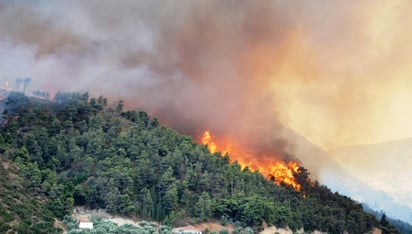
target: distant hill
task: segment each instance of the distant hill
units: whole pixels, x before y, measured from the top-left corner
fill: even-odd
[[[330,150],[329,153],[351,174],[368,186],[376,188],[380,188],[380,192],[361,196],[361,201],[366,203],[371,207],[378,210],[384,210],[388,216],[408,222],[412,224],[412,197],[411,195],[412,189],[409,185],[412,177],[412,172],[410,168],[412,165],[411,154],[412,156],[412,139],[406,139],[397,141],[385,142],[380,144],[364,145],[348,146]]]
[[[258,231],[263,223],[296,230],[303,228],[308,232],[319,230],[330,233],[366,233],[377,227],[397,233],[389,223],[381,223],[372,215],[365,213],[361,205],[348,197],[331,192],[328,188],[310,180],[306,169],[301,167],[298,174],[294,174],[296,181],[301,184],[301,190],[297,191],[286,185],[279,186],[268,180],[258,173],[240,167],[237,163],[229,164],[229,157],[222,157],[219,153],[211,154],[205,146],[194,143],[190,137],[182,135],[171,129],[161,126],[156,118],[152,118],[144,111],[124,111],[122,101],[113,106],[108,106],[105,97],[90,98],[87,93],[57,93],[53,102],[28,98],[21,93],[11,93],[5,101],[4,124],[0,136],[0,150],[3,154],[2,158],[15,164],[22,181],[21,191],[47,203],[47,209],[60,219],[71,213],[75,204],[94,208],[105,208],[108,212],[125,216],[136,216],[158,221],[170,225],[188,224],[212,220],[219,220],[223,223],[230,223],[237,227],[251,227]],[[7,228],[10,223],[2,219],[0,224]]]
[[[290,129],[285,128],[283,133],[286,138],[295,141],[294,153],[312,173],[312,176],[328,187],[332,190],[344,195],[349,196],[355,200],[368,205],[376,210],[382,210],[390,217],[402,220],[405,222],[411,222],[412,212],[411,208],[398,202],[388,193],[371,184],[361,180],[351,171],[344,167],[335,159],[334,150],[328,152],[313,144],[307,139]],[[345,152],[341,154],[342,163],[352,162],[361,170],[370,170],[374,167],[369,166],[366,162],[371,160],[373,165],[372,159],[365,158],[352,152]],[[405,155],[400,158],[409,159],[407,155],[408,150],[404,150]],[[406,149],[407,144],[403,147],[394,147],[399,150]],[[387,161],[381,158],[375,163],[381,163]],[[388,144],[394,146],[397,142],[393,142]],[[410,189],[408,185],[401,188]],[[408,192],[405,196],[410,197]],[[381,168],[380,171],[386,171]],[[401,178],[404,180],[409,178]],[[404,165],[407,165],[403,160]],[[407,139],[404,143],[408,142]],[[373,170],[377,170],[375,167]]]
[[[395,219],[388,217],[387,216],[387,220],[391,222],[402,234],[412,234],[412,225],[409,224],[400,220]],[[375,215],[376,218],[380,220],[382,219],[383,215],[387,215],[382,211],[379,211],[379,212],[370,208],[370,207],[365,204],[363,204],[364,210],[369,213]]]

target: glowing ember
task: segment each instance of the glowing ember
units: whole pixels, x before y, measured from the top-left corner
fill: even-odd
[[[201,143],[204,145],[207,145],[208,150],[212,153],[221,152],[223,155],[230,154],[230,161],[232,162],[236,161],[240,165],[242,169],[247,167],[253,171],[259,171],[262,175],[271,180],[278,185],[284,184],[290,186],[299,191],[301,189],[301,185],[296,182],[295,175],[300,173],[300,169],[299,165],[295,162],[290,162],[286,163],[282,161],[276,159],[276,157],[252,156],[245,153],[245,150],[239,147],[233,147],[232,144],[225,143],[224,141],[217,142],[209,131],[205,131],[201,139]]]

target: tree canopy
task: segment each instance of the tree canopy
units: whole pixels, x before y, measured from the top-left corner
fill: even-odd
[[[104,97],[92,98],[86,93],[57,93],[54,101],[30,99],[20,94],[12,95],[6,100],[5,125],[0,133],[0,151],[5,159],[12,161],[17,165],[26,192],[42,198],[46,201],[45,207],[60,219],[72,212],[74,206],[79,205],[95,208],[105,208],[109,213],[127,216],[136,216],[172,225],[188,222],[196,222],[225,219],[229,222],[257,228],[264,222],[279,227],[290,227],[293,231],[302,228],[306,231],[318,230],[331,233],[365,233],[381,225],[375,217],[364,212],[361,205],[347,197],[331,192],[328,188],[317,183],[307,184],[301,192],[286,186],[278,186],[262,177],[260,173],[241,169],[237,163],[230,164],[227,157],[222,157],[219,153],[211,154],[204,145],[197,144],[190,138],[160,124],[156,118],[151,118],[145,111],[123,111],[123,101],[111,108]],[[299,178],[304,183],[309,183],[307,178]],[[0,218],[0,225],[6,225],[4,219]]]

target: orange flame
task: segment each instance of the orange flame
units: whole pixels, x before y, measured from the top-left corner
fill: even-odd
[[[202,144],[207,146],[208,150],[212,153],[221,152],[222,155],[230,154],[230,160],[232,163],[236,161],[241,167],[243,169],[247,167],[253,171],[259,171],[262,175],[271,180],[278,185],[284,184],[292,187],[296,190],[300,192],[301,186],[295,179],[295,175],[300,173],[300,167],[297,163],[292,161],[287,163],[283,161],[275,159],[276,157],[272,158],[264,157],[255,157],[247,154],[242,148],[238,147],[233,147],[232,144],[225,143],[224,141],[217,143],[216,140],[209,131],[205,131],[202,136],[201,141]]]
[[[203,145],[207,145],[208,149],[211,153],[215,153],[216,151],[217,146],[216,145],[213,141],[211,133],[209,131],[205,131],[202,138],[202,143]]]

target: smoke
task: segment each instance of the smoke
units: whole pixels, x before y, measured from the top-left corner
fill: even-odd
[[[412,98],[407,88],[412,82],[408,75],[412,59],[412,48],[409,44],[412,34],[405,23],[412,7],[409,1],[378,2],[372,1],[274,1],[213,0],[209,1],[111,1],[107,0],[85,1],[14,1],[0,0],[0,82],[13,81],[19,77],[32,77],[31,90],[66,91],[86,91],[116,99],[124,99],[129,107],[143,109],[160,118],[165,123],[185,133],[197,136],[206,128],[219,136],[236,139],[264,151],[273,150],[287,158],[293,153],[294,143],[289,138],[290,127],[322,147],[382,140],[389,138],[411,136],[412,128],[404,125],[412,115],[412,109],[406,111],[403,100]],[[387,122],[396,122],[389,128]]]

